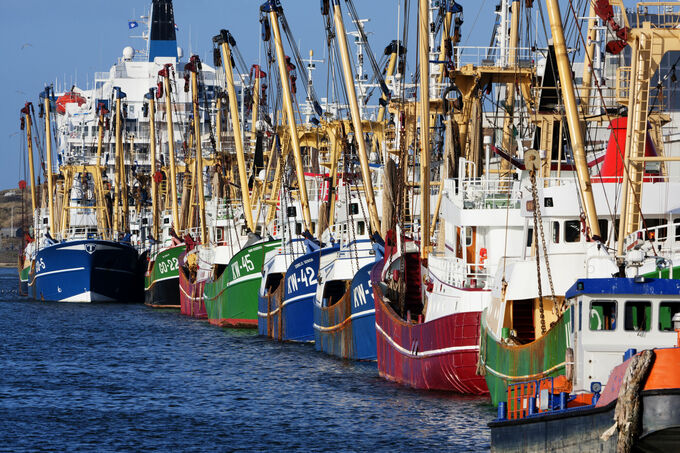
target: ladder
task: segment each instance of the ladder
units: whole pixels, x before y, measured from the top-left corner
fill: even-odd
[[[626,223],[627,227],[626,235],[639,229],[641,214],[640,209],[642,185],[645,169],[645,163],[641,160],[645,155],[647,132],[649,93],[653,55],[663,54],[663,44],[661,40],[656,40],[651,36],[643,36],[638,42],[637,52],[633,51],[633,58],[637,59],[637,66],[636,71],[631,71],[631,80],[629,89],[633,90],[633,105],[629,107],[628,121],[632,123],[628,125],[630,132],[630,142],[628,155],[630,159],[629,169],[630,186],[626,200],[628,206]]]

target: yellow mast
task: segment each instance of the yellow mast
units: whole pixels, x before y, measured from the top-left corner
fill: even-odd
[[[216,120],[215,118],[216,124],[216,151],[221,154],[222,148],[222,140],[221,142],[222,134],[222,96],[218,94],[216,101]]]
[[[225,73],[229,101],[230,113],[233,128],[236,151],[237,162],[245,220],[248,228],[254,232],[255,228],[253,220],[252,211],[243,143],[243,139],[241,133],[241,125],[239,115],[239,109],[232,66],[232,58],[230,45],[235,45],[234,37],[226,30],[222,30],[220,35],[215,36],[214,41],[220,44],[222,52],[222,62]]]
[[[155,121],[155,88],[151,88],[145,96],[148,100],[149,114],[149,125],[150,135],[149,142],[150,146],[151,178],[152,206],[152,231],[155,239],[159,241],[160,227],[160,222],[158,196],[158,184],[155,178],[156,173],[158,170],[156,164],[157,157],[156,146]]]
[[[581,103],[583,114],[588,116],[592,83],[593,59],[595,54],[596,46],[595,38],[594,34],[596,33],[595,28],[597,20],[595,12],[595,2],[590,0],[588,27],[587,31],[586,52],[584,59],[582,78],[581,97]]]
[[[190,60],[191,68],[190,66],[192,89],[193,117],[195,139],[196,161],[196,169],[194,177],[198,192],[199,215],[201,239],[202,244],[206,244],[208,239],[205,212],[204,188],[203,179],[203,165],[201,144],[201,140],[199,107],[198,88],[197,75],[201,65],[198,55],[193,55]]]
[[[52,165],[52,145],[50,121],[50,88],[46,87],[44,92],[45,118],[45,136],[46,150],[48,195],[48,219],[49,233],[52,235],[56,233],[54,229],[54,218],[55,214],[54,209],[54,192],[53,194],[54,187]]]
[[[120,230],[120,209],[119,209],[121,194],[121,184],[122,184],[119,165],[120,166],[121,142],[121,132],[120,109],[120,88],[114,88],[116,94],[115,105],[115,164],[115,181],[113,210],[113,226],[114,234],[117,234]]]
[[[446,44],[449,39],[450,32],[450,28],[453,14],[451,10],[448,10],[445,15],[443,23],[441,40],[440,49],[439,61],[445,61],[446,55]],[[446,67],[445,63],[440,63],[440,70],[439,74],[437,78],[438,83],[442,83],[445,75]]]
[[[174,145],[174,128],[172,118],[172,102],[171,95],[170,74],[171,64],[166,64],[163,69],[159,72],[159,76],[163,77],[165,94],[166,98],[165,104],[166,124],[168,139],[169,160],[170,174],[170,182],[171,202],[173,221],[173,225],[176,230],[177,234],[182,234],[179,230],[180,226],[178,211],[178,205],[175,158]]]
[[[421,246],[421,259],[427,259],[430,247],[430,205],[430,138],[429,87],[430,80],[429,73],[429,0],[419,0],[418,29],[419,42],[420,100],[420,133],[421,137],[420,170],[421,212],[420,216]]]
[[[502,148],[511,156],[515,154],[512,151],[514,113],[515,93],[515,81],[506,84],[505,107],[502,142]],[[510,36],[508,52],[508,60],[511,65],[515,65],[516,51],[518,44],[518,34],[520,14],[520,4],[519,0],[514,0],[511,6],[511,21]],[[501,178],[507,178],[510,174],[510,161],[503,159],[501,161]],[[551,150],[546,150],[549,156]]]
[[[111,223],[108,211],[106,207],[104,195],[104,190],[101,171],[101,155],[104,131],[105,124],[104,120],[105,110],[103,106],[98,106],[98,130],[96,163],[95,180],[97,199],[97,203],[102,211],[102,216],[101,220],[98,219],[98,224],[100,224],[102,228],[101,235],[106,239],[110,239],[110,231],[109,231]]]
[[[554,0],[546,0],[560,81],[562,94],[572,146],[577,175],[580,187],[580,191],[586,218],[586,222],[592,236],[600,237],[600,232],[588,167],[586,160],[583,131],[578,113],[570,63],[568,58],[558,1]]]
[[[252,140],[255,142],[257,138],[257,132],[256,127],[259,116],[260,95],[261,83],[262,72],[259,65],[253,65],[254,75],[254,84],[252,96],[253,96],[252,112],[251,133]]]
[[[398,41],[394,41],[395,44],[390,55],[390,59],[388,65],[386,73],[386,79],[394,75],[399,55],[400,45]],[[384,121],[385,113],[388,107],[381,105],[379,109],[376,121],[380,123]],[[378,145],[377,138],[372,141],[372,146],[371,153],[375,152]],[[387,97],[384,92],[382,95],[382,99],[386,102],[388,101]]]
[[[377,211],[368,158],[364,137],[362,121],[358,105],[351,66],[345,30],[339,0],[334,0],[334,20],[336,31],[336,37],[341,57],[346,91],[348,95],[355,140],[357,144],[363,182],[366,195],[366,199],[372,232],[381,232],[380,221]]]
[[[123,143],[121,147],[122,152],[120,157],[121,161],[120,166],[121,176],[122,204],[121,227],[124,232],[128,232],[129,228],[129,194],[127,178],[127,170],[125,162],[125,147]],[[129,151],[130,157],[133,154],[134,136],[130,134]]]
[[[262,6],[268,11],[275,44],[283,96],[284,111],[288,124],[295,163],[298,186],[306,230],[312,232],[312,224],[310,212],[302,158],[297,128],[295,121],[288,68],[286,64],[285,57],[278,20],[278,12],[281,8],[274,5],[272,1]]]
[[[37,207],[37,196],[36,191],[34,169],[33,152],[31,128],[32,128],[32,122],[30,113],[31,103],[27,102],[22,112],[25,116],[26,137],[29,162],[31,191],[32,213],[32,219],[35,214]]]

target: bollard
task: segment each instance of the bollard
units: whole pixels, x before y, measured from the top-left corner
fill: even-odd
[[[559,397],[559,406],[560,410],[563,410],[567,408],[567,405],[569,394],[568,392],[560,392]]]
[[[528,402],[528,415],[534,415],[536,412],[536,398],[534,397],[529,397]]]
[[[505,402],[499,402],[498,405],[497,412],[497,416],[498,420],[505,420],[506,418],[506,411],[507,403]]]

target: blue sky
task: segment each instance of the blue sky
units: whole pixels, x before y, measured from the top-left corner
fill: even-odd
[[[44,87],[58,79],[60,86],[65,79],[67,87],[76,81],[83,89],[96,71],[107,71],[120,55],[124,46],[143,47],[143,41],[129,38],[141,29],[128,30],[128,21],[145,13],[150,5],[150,0],[61,0],[54,2],[43,0],[0,0],[0,47],[3,63],[0,74],[0,85],[5,93],[0,110],[0,143],[3,163],[0,167],[0,189],[15,188],[22,177],[20,152],[19,111],[27,100],[36,104],[38,94]],[[260,31],[259,16],[260,0],[174,0],[175,18],[178,28],[178,41],[187,56],[190,50],[211,62],[212,36],[224,27],[232,32],[248,65],[257,63]],[[283,7],[304,58],[312,48],[318,58],[324,57],[325,37],[319,9],[319,0],[282,0]],[[359,16],[372,19],[365,28],[373,34],[368,37],[378,59],[386,45],[397,36],[397,5],[404,2],[395,0],[354,0]],[[493,13],[497,0],[480,0],[473,2],[458,0],[465,8],[462,44],[488,46],[495,17]],[[411,23],[415,26],[417,1],[411,0]],[[414,29],[410,35],[411,55],[415,55],[416,34]],[[325,96],[322,82],[316,87],[320,98]],[[346,16],[346,28],[353,29]]]

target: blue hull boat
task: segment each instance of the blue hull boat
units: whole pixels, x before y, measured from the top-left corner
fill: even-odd
[[[37,299],[48,301],[71,302],[143,302],[143,275],[141,271],[139,255],[136,249],[127,244],[111,241],[90,239],[61,242],[47,246],[36,253],[34,270],[30,279],[29,292]]]

